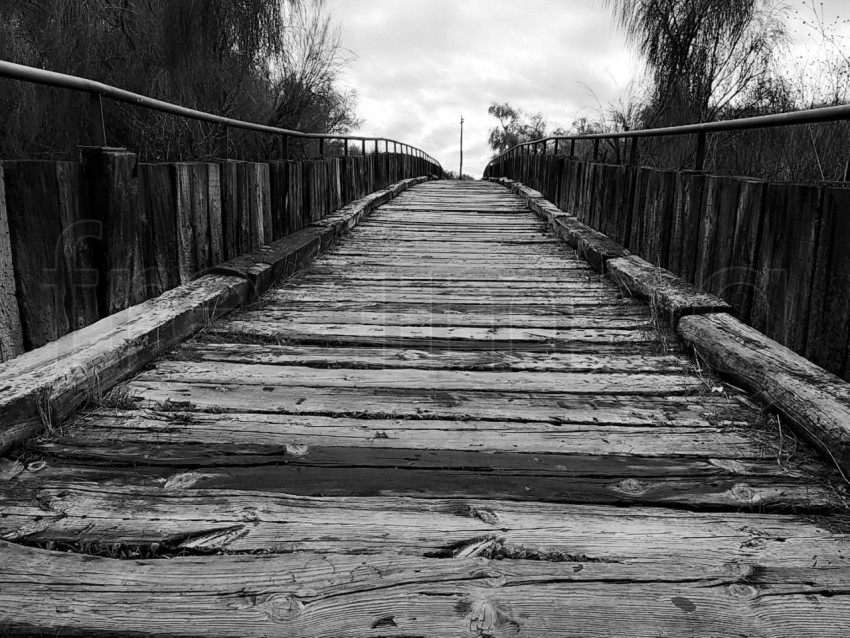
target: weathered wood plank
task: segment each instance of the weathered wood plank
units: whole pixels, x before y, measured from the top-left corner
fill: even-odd
[[[755,330],[724,314],[683,318],[679,325],[679,333],[689,341],[715,370],[760,393],[769,404],[786,415],[805,438],[843,468],[845,472],[850,471],[850,385],[813,364]]]
[[[15,516],[2,524],[2,536],[8,540],[86,542],[106,546],[117,540],[127,544],[160,543],[174,548],[219,549],[242,553],[276,547],[280,553],[339,553],[343,547],[354,553],[378,555],[383,551],[415,556],[444,555],[477,539],[492,537],[503,547],[523,548],[570,562],[655,568],[685,569],[697,574],[734,560],[746,571],[757,565],[789,569],[811,568],[816,554],[818,569],[810,569],[815,579],[846,578],[845,536],[835,535],[796,516],[723,512],[692,512],[635,506],[625,510],[610,507],[513,501],[450,500],[385,497],[302,497],[253,491],[238,492],[124,487],[53,483],[35,488],[10,490],[9,501],[21,522],[26,514],[43,516],[44,524],[14,527]],[[125,514],[129,507],[137,514],[130,519]]]
[[[222,215],[223,208],[222,201],[222,191],[221,164],[210,163],[206,165],[207,169],[207,201],[209,244],[210,249],[209,256],[209,265],[214,266],[225,260],[224,241],[224,235]]]
[[[90,241],[100,237],[100,229],[91,223],[85,223],[89,218],[84,175],[80,165],[66,162],[12,161],[4,163],[8,225],[24,348],[29,349],[38,348],[78,327],[80,322],[94,320],[98,315],[96,295],[98,278],[93,275],[94,263]]]
[[[607,456],[460,452],[442,450],[438,453],[400,448],[310,448],[305,456],[298,447],[292,453],[249,455],[240,454],[180,456],[170,465],[168,459],[131,457],[113,463],[108,456],[117,446],[97,459],[97,450],[78,449],[80,456],[73,461],[55,460],[39,472],[39,481],[106,483],[116,486],[161,487],[165,485],[190,489],[247,490],[308,496],[413,496],[421,498],[474,498],[623,506],[635,504],[692,509],[712,509],[807,513],[829,513],[839,504],[833,491],[778,467],[774,459],[763,461],[661,457]]]
[[[618,424],[650,426],[656,424],[687,427],[730,421],[746,421],[747,417],[740,413],[741,406],[722,396],[653,395],[625,395],[598,396],[586,394],[540,393],[531,394],[518,392],[500,395],[483,391],[400,390],[382,393],[373,388],[278,386],[272,393],[263,389],[268,386],[230,384],[226,387],[207,384],[132,380],[128,385],[128,390],[142,409],[161,410],[193,410],[219,412],[272,412],[370,418],[469,420],[506,420],[526,422]]]
[[[845,250],[850,234],[850,217],[844,213],[850,204],[850,190],[827,187],[824,191],[823,212],[812,284],[811,306],[805,356],[809,359],[833,373],[846,379],[850,378],[847,367],[850,338],[850,298],[850,251]]]
[[[196,271],[197,257],[194,232],[192,222],[192,192],[191,188],[192,174],[191,164],[173,164],[176,200],[175,204],[179,283],[184,284],[190,282]]]
[[[210,328],[210,332],[232,339],[236,334],[280,342],[375,345],[381,343],[389,347],[421,348],[492,349],[496,347],[506,349],[534,347],[544,350],[609,352],[613,350],[626,351],[630,348],[643,345],[660,348],[661,344],[655,331],[650,329],[611,328],[607,329],[579,328],[564,330],[544,328],[528,329],[504,327],[478,328],[437,326],[433,327],[365,325],[361,324],[312,324],[288,326],[242,320],[229,322],[226,326]]]
[[[348,348],[337,346],[331,349],[318,346],[287,346],[267,344],[225,343],[201,343],[194,341],[181,346],[173,355],[176,360],[216,361],[247,364],[290,365],[334,368],[339,367],[373,369],[403,368],[440,369],[537,371],[598,371],[615,370],[623,372],[679,372],[692,368],[693,362],[681,356],[634,353],[624,354],[596,354],[514,351],[480,351],[432,350],[428,351],[382,347],[374,348]]]
[[[491,392],[543,392],[573,394],[586,392],[600,395],[623,394],[662,394],[667,395],[695,391],[704,385],[695,375],[677,374],[648,374],[609,372],[601,373],[594,372],[580,373],[472,371],[390,370],[325,370],[309,367],[244,364],[217,362],[161,361],[152,369],[139,374],[134,382],[153,382],[204,383],[225,386],[238,379],[240,385],[250,384],[273,388],[282,386],[386,388],[447,391],[484,390]]]
[[[12,246],[9,228],[5,188],[5,173],[2,163],[0,163],[0,362],[13,358],[23,352],[23,340],[15,279],[14,264],[12,254]]]
[[[515,314],[468,314],[457,312],[436,314],[414,313],[370,312],[366,310],[354,311],[302,312],[282,310],[276,305],[268,309],[254,309],[233,317],[233,321],[257,323],[286,323],[290,325],[317,324],[353,324],[391,326],[441,326],[484,327],[537,328],[566,330],[580,328],[613,328],[617,329],[630,328],[640,329],[649,327],[651,319],[645,314],[634,316],[611,316],[604,312],[569,315],[524,315],[518,307]]]
[[[13,631],[68,631],[80,634],[112,631],[119,624],[123,632],[159,635],[262,636],[284,632],[293,637],[373,636],[386,629],[411,635],[458,635],[468,633],[503,636],[530,635],[573,636],[579,627],[585,635],[608,636],[626,633],[636,636],[685,635],[697,627],[709,635],[798,636],[810,631],[820,636],[843,636],[842,622],[848,612],[847,596],[824,596],[822,584],[806,585],[806,571],[791,580],[766,568],[753,583],[747,570],[715,570],[697,577],[672,568],[662,574],[648,573],[644,565],[640,576],[624,577],[629,567],[578,563],[499,563],[497,571],[480,558],[441,560],[388,555],[364,561],[362,556],[328,556],[307,561],[298,555],[174,559],[170,561],[138,561],[131,566],[124,561],[51,552],[1,543],[0,560],[10,586],[0,597],[0,611]],[[209,575],[212,559],[218,566],[214,577]]]
[[[651,456],[692,456],[705,458],[760,459],[765,455],[765,447],[747,437],[744,424],[688,427],[600,425],[590,419],[584,424],[532,424],[503,421],[480,421],[468,422],[429,420],[358,419],[351,417],[296,416],[273,414],[216,414],[181,412],[178,419],[174,413],[99,412],[78,421],[80,428],[68,433],[64,439],[39,445],[39,452],[60,456],[81,457],[78,450],[81,446],[86,454],[107,454],[116,463],[144,458],[147,465],[155,455],[158,460],[175,462],[177,455],[207,459],[225,454],[221,446],[232,446],[233,455],[266,454],[273,450],[295,450],[306,453],[308,449],[335,447],[402,448],[410,450],[450,450],[489,453],[501,452],[508,437],[512,452],[530,454],[630,455]],[[104,447],[115,441],[118,448]],[[182,446],[164,451],[163,446]]]
[[[608,267],[612,280],[631,294],[650,303],[659,320],[674,329],[681,316],[719,312],[728,312],[733,309],[721,298],[703,291],[662,268],[653,265],[632,255],[627,257],[609,260]]]
[[[175,186],[170,166],[166,165],[138,164],[139,186],[145,209],[145,227],[143,261],[148,297],[154,297],[179,285],[178,244],[176,222],[177,218]]]

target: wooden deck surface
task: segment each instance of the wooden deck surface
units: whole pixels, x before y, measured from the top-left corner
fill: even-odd
[[[241,312],[219,321],[55,432],[20,453],[24,470],[0,483],[0,635],[377,637],[454,636],[850,636],[850,549],[843,528],[845,505],[836,474],[809,454],[784,426],[735,389],[719,382],[681,351],[674,338],[655,331],[649,309],[625,297],[557,240],[505,188],[485,183],[432,182],[410,190],[363,221],[339,246]]]

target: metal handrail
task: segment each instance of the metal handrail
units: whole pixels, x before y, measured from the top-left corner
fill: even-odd
[[[313,139],[319,139],[322,150],[325,140],[344,140],[347,155],[348,141],[360,141],[365,155],[365,142],[375,142],[375,148],[377,153],[379,143],[383,142],[385,151],[389,149],[389,144],[407,154],[424,159],[439,166],[439,162],[420,149],[396,140],[380,137],[315,133],[310,133],[274,127],[216,115],[148,97],[99,82],[79,77],[0,60],[0,77],[26,82],[88,93],[92,99],[93,115],[92,130],[95,146],[106,146],[102,101],[103,97],[140,107],[187,118],[221,125],[226,127],[282,136],[285,144],[287,137]]]
[[[728,120],[649,129],[559,136],[553,136],[517,144],[490,160],[488,167],[509,155],[515,155],[522,149],[554,141],[556,154],[558,143],[563,140],[571,142],[571,155],[574,155],[574,145],[576,140],[594,140],[594,159],[598,158],[598,140],[610,139],[632,138],[631,156],[632,161],[636,154],[637,138],[688,135],[697,135],[697,148],[694,168],[701,171],[704,162],[706,138],[708,134],[722,132],[793,125],[820,123],[845,120],[850,120],[850,104],[806,110]]]

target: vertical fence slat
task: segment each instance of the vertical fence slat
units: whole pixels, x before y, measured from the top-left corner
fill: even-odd
[[[17,298],[17,291],[12,253],[12,243],[9,229],[5,188],[5,170],[0,162],[0,362],[5,361],[23,352],[24,348],[19,306]]]

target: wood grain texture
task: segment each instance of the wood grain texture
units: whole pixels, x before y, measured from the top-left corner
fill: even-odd
[[[396,186],[316,222],[311,216],[332,202],[334,159],[316,163],[300,197],[300,222],[311,227],[219,267],[241,281],[263,287],[289,272],[287,249],[312,257],[314,249],[340,239],[340,247],[235,314],[211,323],[197,336],[156,361],[59,431],[32,444],[25,463],[5,482],[0,527],[0,568],[11,587],[0,587],[0,626],[13,635],[295,636],[734,635],[841,635],[850,583],[846,536],[836,532],[843,511],[833,474],[800,449],[792,458],[790,435],[777,445],[765,417],[750,399],[698,366],[675,341],[659,338],[647,308],[624,295],[558,242],[527,239],[566,216],[539,202],[540,219],[517,197],[494,183],[428,182],[390,199]],[[341,192],[398,172],[397,157],[371,156],[339,160]],[[541,155],[522,159],[526,171],[562,164]],[[610,194],[597,198],[597,218],[613,205]],[[340,235],[360,218],[368,220],[360,233]]]
[[[674,328],[682,316],[718,312],[729,312],[733,309],[721,298],[706,292],[683,280],[667,270],[656,266],[634,255],[628,257],[613,259],[608,262],[608,269],[612,280],[635,297],[649,302],[663,323]]]
[[[685,339],[692,343],[713,368],[760,393],[772,405],[790,418],[790,423],[818,448],[831,457],[846,471],[850,471],[850,386],[839,378],[827,372],[752,328],[724,314],[685,318],[679,323],[679,331]]]
[[[10,359],[23,352],[23,340],[14,271],[14,263],[12,255],[12,245],[8,222],[5,182],[5,174],[2,163],[0,163],[0,362]]]

